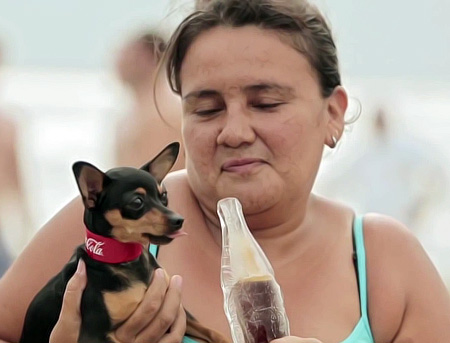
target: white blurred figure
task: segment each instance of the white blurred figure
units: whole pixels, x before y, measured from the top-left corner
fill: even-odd
[[[388,214],[402,222],[411,229],[421,242],[436,266],[450,291],[450,232],[448,228],[450,217],[448,210],[450,199],[448,187],[449,176],[445,168],[447,164],[445,154],[426,144],[419,138],[406,131],[402,131],[395,126],[393,117],[383,109],[379,108],[374,115],[370,126],[372,130],[368,144],[364,148],[358,158],[326,172],[319,187],[321,193],[351,204],[359,213],[376,212]]]
[[[392,216],[407,225],[417,235],[427,234],[427,224],[438,205],[444,201],[447,196],[447,178],[441,160],[442,156],[437,155],[417,138],[408,133],[395,130],[392,124],[391,114],[380,108],[375,113],[372,124],[373,136],[366,149],[357,159],[346,165],[340,170],[334,170],[325,177],[324,192],[338,198],[355,206],[360,213],[371,212],[385,213]]]

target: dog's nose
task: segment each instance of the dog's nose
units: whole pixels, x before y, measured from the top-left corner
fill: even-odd
[[[173,229],[177,229],[181,228],[182,225],[184,221],[184,218],[178,215],[171,215],[168,219],[170,228]]]

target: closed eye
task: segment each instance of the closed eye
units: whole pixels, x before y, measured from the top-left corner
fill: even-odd
[[[214,109],[202,110],[198,110],[194,112],[196,114],[201,116],[205,116],[209,115],[214,114],[221,111],[223,109],[221,108],[212,108]]]
[[[251,105],[255,108],[260,109],[268,109],[275,108],[279,106],[285,104],[282,102],[278,102],[276,103],[267,103],[255,104]]]

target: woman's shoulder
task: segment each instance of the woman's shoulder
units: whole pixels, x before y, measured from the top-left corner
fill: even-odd
[[[411,282],[421,282],[420,277],[420,273],[427,273],[433,269],[434,273],[434,267],[420,241],[404,224],[391,217],[379,214],[369,213],[364,216],[363,220],[365,247],[366,247],[368,268],[373,280],[389,283],[392,287],[396,282],[404,298],[408,296],[408,292]]]
[[[405,249],[412,249],[413,251],[421,248],[420,243],[414,234],[401,222],[389,216],[377,213],[372,213],[360,214],[352,207],[347,204],[318,196],[314,196],[319,204],[321,213],[325,211],[334,219],[341,218],[346,222],[350,219],[352,222],[356,216],[362,217],[364,232],[366,243],[369,247],[373,245],[378,247],[382,246],[385,252],[398,250],[400,244],[406,244]]]
[[[388,258],[391,253],[394,255],[390,257],[392,263],[393,258],[399,259],[406,255],[402,254],[398,254],[398,252],[411,253],[422,251],[422,247],[419,241],[412,231],[407,228],[403,223],[389,216],[376,213],[368,213],[363,216],[363,221],[364,233],[366,240],[366,245],[370,249],[379,251],[381,248]]]
[[[314,194],[311,198],[314,204],[315,212],[314,210],[315,216],[327,222],[327,226],[333,226],[337,229],[339,229],[347,234],[349,233],[352,226],[352,223],[355,216],[355,212],[352,207],[344,203],[337,201],[318,195]]]
[[[373,213],[363,215],[364,241],[367,258],[367,267],[370,279],[377,280],[371,284],[377,286],[377,290],[368,290],[376,293],[380,289],[379,285],[388,286],[392,289],[398,291],[397,297],[406,290],[410,275],[411,269],[411,262],[415,260],[423,260],[428,258],[426,253],[417,237],[402,223],[395,219],[385,215]],[[401,294],[402,298],[406,294]],[[382,284],[386,281],[386,285]]]
[[[166,188],[171,196],[179,194],[183,193],[181,191],[191,190],[190,189],[189,183],[188,181],[187,174],[185,169],[175,171],[171,172],[164,178],[163,183]]]
[[[369,213],[362,215],[366,264],[367,288],[369,317],[373,333],[377,340],[391,342],[396,333],[401,326],[403,317],[410,295],[415,293],[410,288],[411,283],[419,282],[411,276],[423,271],[414,271],[415,266],[410,263],[420,264],[425,271],[432,265],[423,262],[427,257],[418,240],[406,226],[393,218],[381,214]],[[353,208],[345,204],[316,196],[319,213],[326,213],[328,220],[328,224],[342,229],[347,236],[350,232],[354,218],[358,215]]]
[[[168,174],[163,181],[164,187],[167,189],[169,202],[169,207],[174,210],[184,212],[188,210],[196,203],[196,199],[191,189],[188,179],[187,174],[185,169],[181,169]]]

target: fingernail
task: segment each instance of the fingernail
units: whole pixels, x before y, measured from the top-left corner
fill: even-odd
[[[86,270],[84,261],[81,259],[79,259],[76,271],[76,274],[83,275],[84,275]]]
[[[176,289],[181,289],[183,280],[181,276],[179,275],[174,275],[171,280],[171,284],[172,286],[178,288]]]

